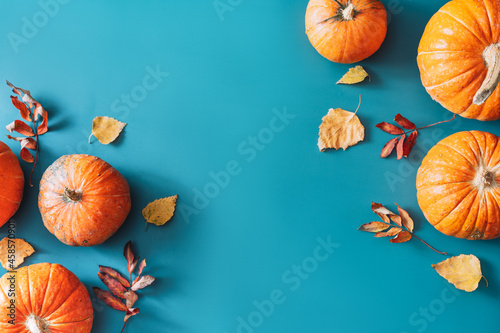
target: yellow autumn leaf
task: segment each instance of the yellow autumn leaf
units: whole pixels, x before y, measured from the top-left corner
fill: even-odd
[[[361,123],[355,112],[354,113],[339,108],[335,109],[330,109],[327,115],[322,118],[322,123],[319,127],[320,131],[319,132],[318,146],[321,152],[329,148],[333,148],[337,149],[341,148],[345,150],[348,147],[356,144],[364,139],[364,127]]]
[[[365,71],[363,67],[359,65],[349,69],[349,71],[335,84],[354,84],[359,83],[365,80],[366,77],[370,78],[369,74]]]
[[[465,255],[461,254],[461,255],[449,258],[437,264],[433,264],[432,266],[438,273],[440,275],[454,285],[458,289],[471,292],[477,289],[479,281],[484,277],[481,272],[480,261],[475,255]]]
[[[142,211],[143,216],[147,222],[152,223],[159,226],[164,224],[171,219],[174,214],[177,199],[178,195],[174,195],[166,198],[158,199],[148,204]]]
[[[110,117],[104,116],[102,117],[100,116],[93,119],[92,132],[89,138],[89,143],[92,136],[94,136],[98,139],[100,143],[104,144],[108,144],[114,141],[119,135],[125,126],[127,124]]]
[[[35,251],[31,245],[27,242],[22,239],[20,239],[5,237],[0,242],[0,263],[4,269],[11,271],[15,269],[24,262],[24,259],[34,253]]]

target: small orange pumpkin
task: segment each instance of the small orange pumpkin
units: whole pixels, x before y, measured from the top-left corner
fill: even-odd
[[[500,236],[500,138],[490,133],[478,131],[466,131],[453,134],[437,143],[427,154],[418,170],[416,183],[418,203],[428,221],[438,230],[447,235],[475,240],[480,239],[492,239]]]
[[[24,182],[24,175],[16,156],[6,144],[0,141],[0,226],[4,225],[15,213],[18,209],[23,196]]]
[[[89,333],[92,327],[93,317],[93,310],[89,294],[82,282],[69,270],[59,264],[41,263],[20,268],[15,272],[8,272],[0,278],[0,320],[0,331],[4,333],[38,333],[49,332],[72,333]]]
[[[123,223],[129,212],[131,207],[130,195],[128,183],[122,175],[108,163],[94,156],[77,154],[63,156],[56,160],[44,173],[41,180],[38,202],[41,215],[46,228],[61,241],[66,244],[74,246],[91,246],[100,244],[113,235]]]
[[[370,56],[378,50],[386,36],[387,28],[387,13],[382,3],[378,0],[310,0],[307,6],[305,20],[306,33],[313,47],[324,57],[334,62],[341,63],[352,63],[360,61]]]
[[[500,90],[497,86],[500,78],[500,0],[453,0],[444,5],[429,21],[422,36],[418,49],[417,61],[423,85],[431,97],[447,109],[464,117],[482,120],[495,120],[500,118]]]

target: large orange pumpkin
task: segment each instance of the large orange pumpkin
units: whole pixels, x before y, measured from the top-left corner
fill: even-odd
[[[500,118],[500,90],[497,86],[500,78],[500,0],[453,0],[444,5],[428,22],[420,42],[417,59],[423,85],[431,97],[447,109],[464,117],[482,120],[495,120]]]
[[[93,319],[93,310],[89,294],[82,282],[69,270],[59,264],[41,263],[19,268],[16,273],[8,272],[0,278],[0,327],[0,331],[4,333],[87,333],[91,331]]]
[[[86,155],[67,155],[59,158],[45,171],[41,180],[38,204],[45,227],[63,243],[74,246],[91,246],[100,244],[114,234],[123,223],[129,212],[131,207],[130,195],[128,183],[122,175],[108,163],[97,157]]]
[[[311,43],[320,54],[331,61],[339,63],[352,63],[360,61],[370,56],[378,50],[386,36],[387,28],[387,13],[382,3],[378,0],[310,0],[307,7],[305,21],[306,33]]]
[[[6,144],[0,141],[0,226],[4,225],[15,213],[19,207],[23,195],[24,183],[24,176],[18,160],[16,156]]]
[[[467,131],[454,134],[440,141],[431,149],[423,160],[422,164],[418,171],[416,184],[418,202],[425,216],[432,225],[444,234],[461,238],[474,239],[492,239],[500,236],[500,138],[490,133],[478,131]]]

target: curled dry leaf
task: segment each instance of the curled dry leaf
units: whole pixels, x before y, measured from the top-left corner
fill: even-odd
[[[361,225],[358,230],[363,231],[371,232],[376,233],[380,232],[389,228],[391,226],[386,223],[382,222],[374,221],[375,222],[371,222]]]
[[[34,163],[35,158],[34,157],[28,149],[24,148],[22,148],[20,152],[20,157],[26,162],[30,163]]]
[[[99,272],[98,275],[101,280],[108,288],[113,295],[119,297],[123,299],[125,299],[125,295],[124,294],[127,290],[119,281],[112,277],[104,273]]]
[[[408,231],[412,233],[414,228],[414,223],[412,219],[409,215],[407,211],[403,209],[396,203],[396,205],[398,209],[402,223],[402,224]]]
[[[371,207],[373,212],[377,214],[385,223],[390,223],[390,220],[388,216],[395,215],[394,213],[379,203],[372,202]]]
[[[330,109],[327,115],[322,118],[322,123],[319,127],[320,131],[319,132],[318,146],[321,152],[327,150],[325,149],[333,148],[337,149],[342,148],[343,150],[358,143],[359,142],[364,140],[364,127],[361,123],[355,112],[354,113],[337,108],[338,109]]]
[[[119,273],[115,270],[110,267],[104,266],[99,265],[99,268],[100,272],[101,272],[108,275],[113,278],[119,281],[121,285],[127,288],[131,286],[130,285],[129,281],[125,278]]]
[[[471,292],[477,289],[479,281],[483,278],[479,259],[473,255],[465,255],[461,254],[461,255],[449,258],[437,264],[433,264],[432,266],[437,272],[440,275],[457,288],[464,291]]]
[[[137,308],[129,308],[131,309],[127,309],[126,314],[124,318],[124,322],[128,322],[127,321],[130,317],[135,315],[139,313],[140,310]]]
[[[14,131],[19,133],[30,137],[35,135],[35,134],[32,128],[21,120],[16,120],[6,126],[6,128],[11,134]]]
[[[89,143],[92,136],[94,136],[98,139],[100,143],[104,144],[108,144],[114,141],[119,135],[127,124],[110,117],[105,116],[103,117],[97,117],[93,119],[92,132],[89,138]]]
[[[389,241],[392,243],[403,243],[408,241],[411,240],[412,236],[413,235],[409,232],[405,230],[404,230],[400,232],[397,235]]]
[[[138,295],[134,291],[130,290],[124,293],[124,295],[126,300],[126,304],[127,308],[132,308],[135,303],[138,299]]]
[[[20,112],[22,118],[27,121],[31,123],[32,119],[30,115],[30,113],[27,107],[24,103],[19,100],[17,96],[12,96],[11,94],[11,99],[12,103]]]
[[[179,195],[174,195],[166,198],[158,199],[150,203],[142,210],[142,214],[146,221],[154,224],[159,226],[164,224],[171,219],[174,214],[177,199]]]
[[[134,256],[135,258],[132,248],[132,242],[130,241],[126,243],[123,254],[127,261],[127,269],[130,275],[133,271],[135,267],[134,262]]]
[[[153,276],[147,275],[145,275],[141,277],[140,278],[137,282],[132,285],[131,289],[132,291],[136,291],[144,288],[150,285],[154,282],[155,278]]]
[[[363,81],[368,77],[370,80],[370,78],[369,74],[365,71],[363,67],[359,65],[349,69],[349,71],[345,74],[343,76],[336,84],[355,84],[359,83]]]
[[[397,227],[393,227],[387,231],[383,232],[378,232],[373,236],[378,237],[391,237],[395,236],[401,232],[402,230],[402,228]]]
[[[35,251],[29,243],[22,239],[20,239],[5,237],[0,242],[0,262],[3,268],[9,271],[15,270],[17,267],[23,263],[25,258],[33,254]]]
[[[93,290],[97,297],[106,303],[107,305],[116,310],[123,311],[127,312],[127,308],[126,305],[108,291],[103,290],[97,287],[93,287]]]

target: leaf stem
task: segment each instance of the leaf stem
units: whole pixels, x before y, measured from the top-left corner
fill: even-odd
[[[126,325],[127,321],[125,321],[121,331],[120,333],[123,333]]]
[[[422,239],[414,234],[415,233],[411,233],[411,235],[419,240],[426,245],[431,249],[438,253],[443,255],[447,255],[447,252],[443,252],[439,251],[430,245]]]
[[[402,134],[405,134],[418,130],[419,130],[430,127],[443,123],[449,122],[455,119],[457,114],[454,114],[452,118],[443,121],[437,122],[436,123],[421,127],[410,130],[407,131]]]
[[[37,163],[37,161],[39,150],[39,145],[38,130],[36,125],[36,121],[34,116],[34,112],[32,112],[28,105],[25,103],[30,113],[30,115],[32,119],[34,130],[36,141],[36,150],[35,157],[33,165],[33,167],[30,174],[29,181],[30,187],[33,187],[32,181],[32,177]]]

